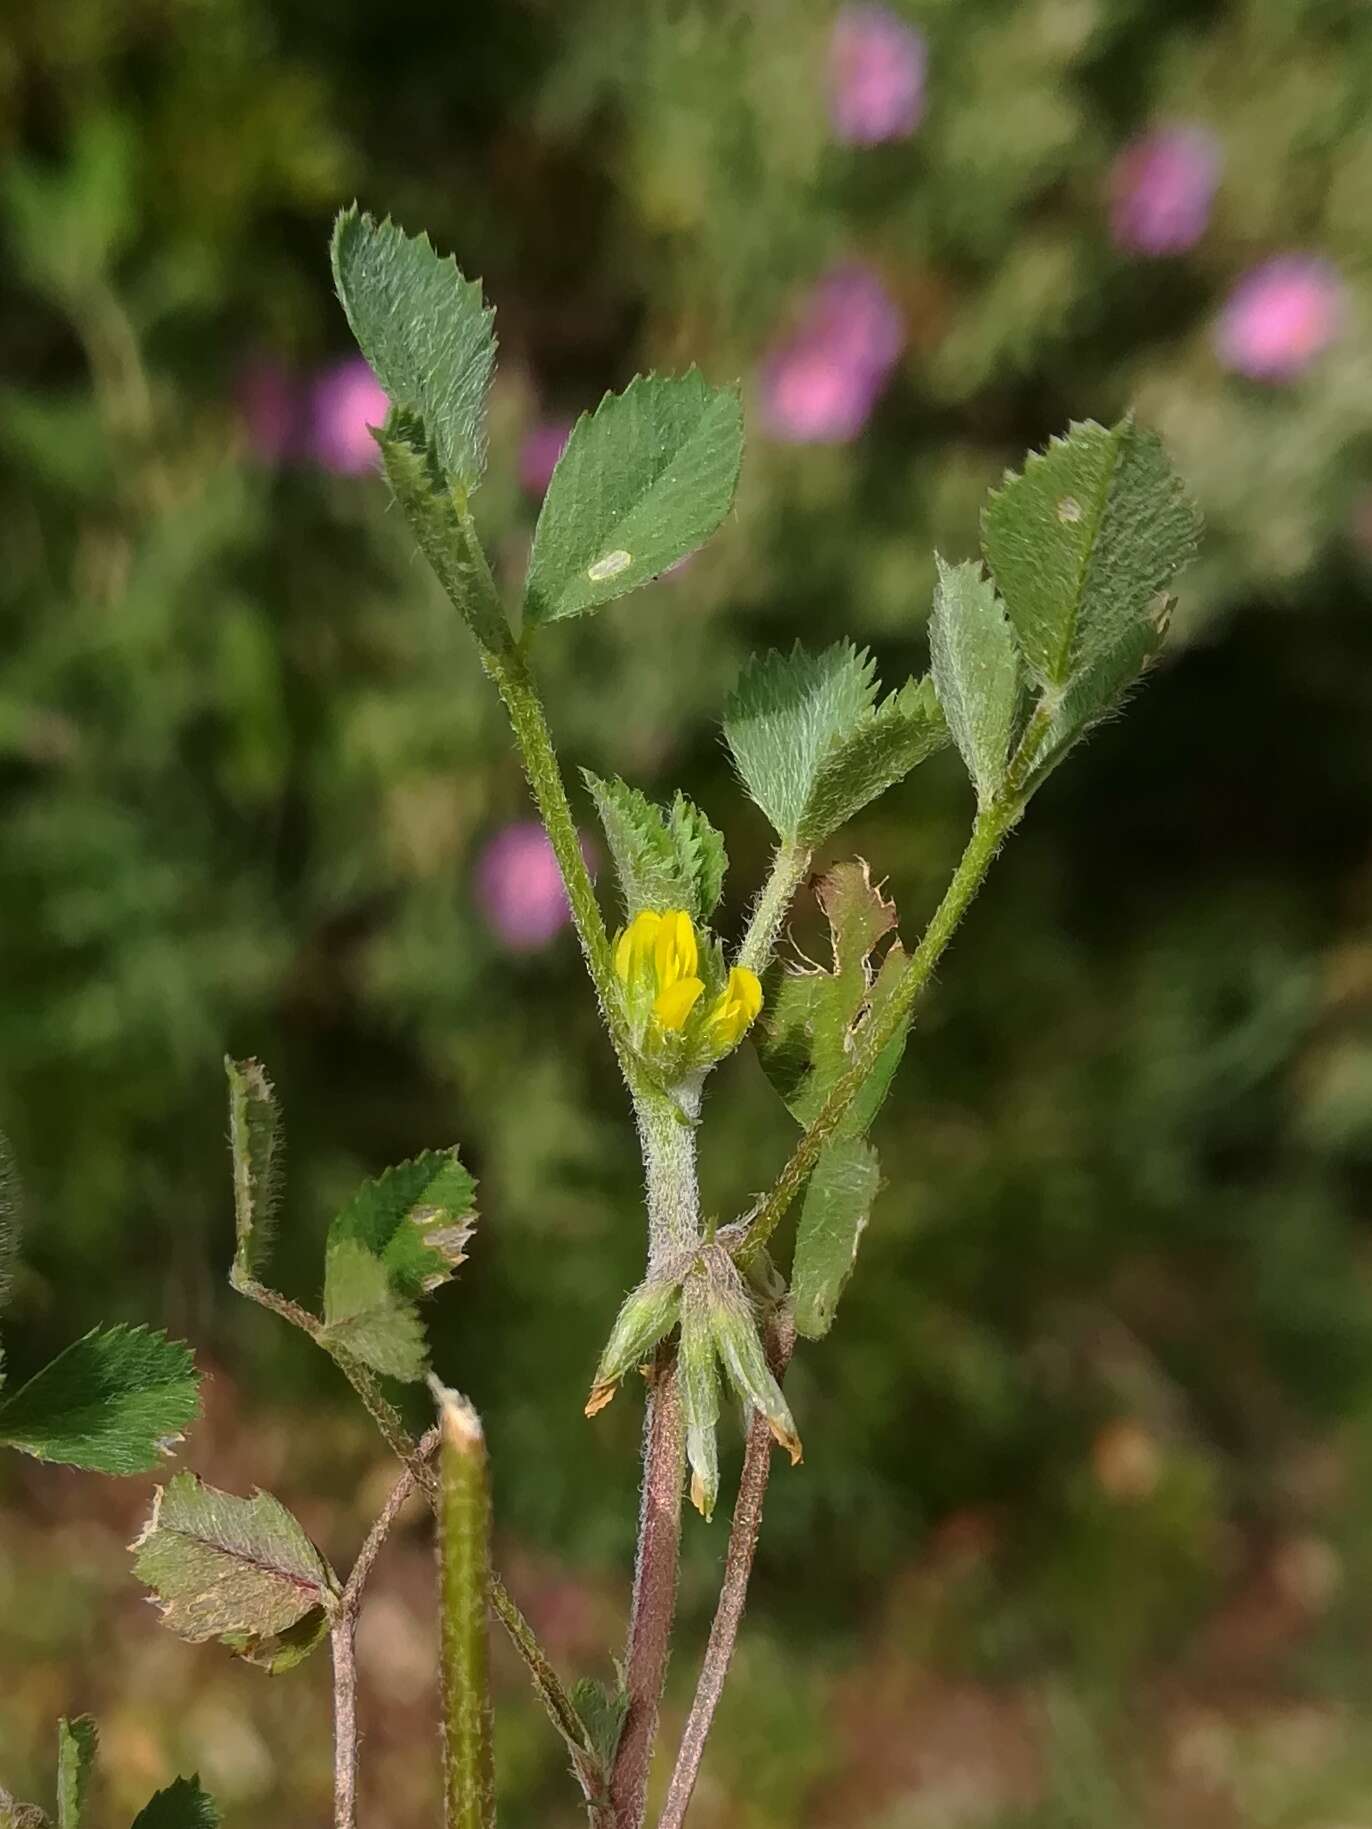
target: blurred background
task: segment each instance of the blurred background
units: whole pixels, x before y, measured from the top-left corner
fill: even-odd
[[[498,307],[501,359],[480,522],[511,585],[569,420],[650,364],[743,379],[751,439],[736,514],[709,549],[651,589],[549,635],[539,662],[564,761],[695,795],[730,841],[724,931],[735,935],[767,853],[763,822],[732,789],[716,728],[722,698],[751,648],[855,635],[893,683],[924,666],[933,551],[970,555],[985,488],[1069,418],[1137,411],[1165,435],[1208,520],[1166,668],[1037,800],[929,997],[877,1137],[888,1181],[832,1338],[799,1354],[790,1384],[808,1458],[774,1477],[750,1618],[692,1819],[704,1829],[1366,1829],[1372,1822],[1372,851],[1372,17],[1361,0],[751,0],[523,0],[439,9],[404,0],[8,0],[0,38],[0,1115],[24,1186],[25,1246],[4,1337],[16,1377],[99,1319],[145,1318],[196,1341],[209,1403],[184,1462],[226,1488],[275,1490],[339,1562],[350,1558],[391,1470],[329,1366],[225,1287],[231,1230],[222,1054],[260,1054],[284,1097],[290,1158],[277,1281],[311,1299],[328,1217],[361,1177],[424,1146],[459,1142],[482,1187],[473,1257],[430,1316],[438,1368],[479,1402],[494,1446],[501,1566],[568,1674],[606,1674],[622,1630],[635,1501],[637,1398],[582,1421],[587,1374],[643,1254],[633,1133],[499,711],[465,635],[387,505],[366,426],[384,411],[329,289],[329,221],[353,195],[452,249]],[[0,1468],[0,1774],[19,1796],[49,1798],[56,1714],[100,1716],[107,1820],[121,1821],[174,1771],[199,1768],[234,1829],[325,1821],[331,1781],[323,1659],[279,1680],[163,1633],[127,1569],[151,1481],[105,1482],[8,1458]],[[416,1517],[387,1550],[363,1627],[364,1819],[406,1829],[437,1820],[429,1547]],[[916,934],[963,842],[970,796],[949,753],[868,812],[831,855],[867,856]],[[730,1214],[779,1166],[792,1130],[746,1051],[717,1076],[704,1147],[707,1203]],[[499,1651],[502,1820],[558,1827],[578,1821],[559,1746]],[[667,1726],[685,1713],[727,1526],[687,1517],[683,1624]]]

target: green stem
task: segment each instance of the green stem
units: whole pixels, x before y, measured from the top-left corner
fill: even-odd
[[[701,1094],[702,1076],[695,1076],[690,1083],[674,1088],[673,1093],[646,1092],[635,1095],[634,1108],[639,1131],[646,1182],[646,1204],[649,1227],[648,1275],[661,1272],[669,1260],[699,1245],[701,1233],[696,1162],[696,1130]]]
[[[812,852],[796,840],[787,840],[777,846],[768,876],[756,901],[735,962],[761,976],[771,962],[781,927],[796,891],[809,868]]]
[[[489,1656],[488,1601],[490,1578],[490,1491],[484,1435],[476,1411],[464,1399],[436,1384],[440,1412],[439,1475],[439,1559],[445,1819],[448,1829],[496,1829]]]
[[[633,1092],[643,1082],[623,1030],[611,945],[572,815],[542,704],[522,651],[504,653],[484,652],[483,664],[496,685],[505,705],[529,786],[558,863],[587,968],[626,1083]]]
[[[882,1053],[907,1025],[915,1004],[987,874],[998,849],[1023,810],[1019,800],[1007,798],[988,806],[976,819],[969,841],[941,902],[880,1016],[865,1033],[859,1058],[833,1087],[819,1113],[800,1139],[766,1199],[747,1224],[733,1255],[743,1267],[754,1261],[805,1184],[823,1148],[838,1129]]]

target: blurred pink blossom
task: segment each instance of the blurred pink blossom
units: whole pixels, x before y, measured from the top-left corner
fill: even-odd
[[[884,5],[861,4],[844,7],[836,20],[830,46],[830,87],[831,119],[836,138],[846,144],[863,146],[911,136],[923,115],[927,51],[923,35]]]
[[[242,370],[235,390],[237,403],[252,454],[267,464],[278,463],[290,455],[298,436],[301,408],[299,390],[286,367],[269,355],[253,358]]]
[[[773,437],[789,442],[843,442],[854,438],[864,425],[905,343],[905,328],[898,309],[875,272],[858,265],[844,265],[821,279],[809,296],[796,330],[773,348],[762,369],[762,416]]]
[[[542,825],[533,819],[509,823],[487,841],[475,863],[475,896],[486,920],[496,937],[511,951],[531,951],[548,944],[570,920],[570,912],[556,858]],[[583,836],[582,851],[590,863],[593,849]]]
[[[320,372],[310,389],[307,440],[308,454],[323,467],[340,474],[362,474],[379,464],[379,452],[369,427],[383,425],[390,409],[387,396],[364,359],[359,356],[345,359]]]
[[[1312,255],[1287,254],[1276,256],[1250,271],[1232,290],[1222,310],[1216,329],[1216,346],[1222,364],[1255,380],[1282,381],[1298,375],[1337,336],[1343,313],[1343,286],[1331,263]]]
[[[520,449],[518,463],[520,484],[530,496],[540,497],[545,493],[555,468],[570,435],[573,423],[564,417],[540,421],[526,433]]]
[[[1157,130],[1131,143],[1118,155],[1111,172],[1111,232],[1117,247],[1142,254],[1161,255],[1183,252],[1193,246],[1205,231],[1219,175],[1220,155],[1216,138],[1202,127],[1181,125]]]

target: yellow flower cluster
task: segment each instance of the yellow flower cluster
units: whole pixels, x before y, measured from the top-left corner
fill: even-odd
[[[647,975],[652,987],[652,1016],[665,1034],[683,1031],[706,987],[699,974],[699,946],[691,917],[684,910],[642,911],[636,915],[615,941],[614,962],[617,975],[626,988]],[[713,1001],[698,1029],[713,1051],[726,1052],[737,1044],[762,1008],[762,990],[756,973],[737,965],[730,970],[725,987]]]

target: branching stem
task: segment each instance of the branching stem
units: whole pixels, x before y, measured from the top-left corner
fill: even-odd
[[[682,1829],[698,1776],[707,1739],[731,1663],[744,1610],[770,1472],[774,1437],[765,1419],[754,1410],[748,1428],[745,1453],[726,1552],[723,1581],[691,1709],[684,1730],[658,1829]],[[788,1317],[781,1316],[768,1331],[768,1358],[779,1381],[783,1379],[795,1345],[795,1330]]]

